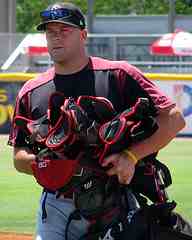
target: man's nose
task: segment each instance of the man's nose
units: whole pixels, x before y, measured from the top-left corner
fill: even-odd
[[[57,39],[61,38],[61,32],[59,31],[55,31],[53,37],[53,38]]]
[[[57,32],[54,37],[56,38],[60,38],[61,36],[62,35],[58,32]]]

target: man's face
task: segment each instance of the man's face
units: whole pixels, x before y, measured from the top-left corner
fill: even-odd
[[[86,30],[82,30],[76,27],[61,23],[56,23],[52,22],[54,23],[48,23],[46,27],[46,32],[47,44],[49,52],[53,61],[57,63],[60,63],[74,59],[74,57],[78,57],[78,55],[84,47],[85,36],[82,32]]]

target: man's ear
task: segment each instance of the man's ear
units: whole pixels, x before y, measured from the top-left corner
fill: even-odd
[[[81,35],[80,36],[82,40],[86,41],[87,39],[87,31],[88,30],[84,29],[82,30],[81,31]]]

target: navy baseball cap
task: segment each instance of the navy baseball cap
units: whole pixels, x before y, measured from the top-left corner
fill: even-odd
[[[56,4],[49,5],[48,8],[41,12],[40,11],[41,23],[37,26],[37,30],[40,31],[45,31],[46,29],[46,24],[50,23],[51,22],[55,22],[67,24],[71,26],[77,27],[81,29],[83,29],[86,27],[85,18],[82,12],[78,7],[71,3],[54,3]]]

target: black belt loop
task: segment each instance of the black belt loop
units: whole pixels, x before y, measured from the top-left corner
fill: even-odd
[[[43,193],[45,194],[42,201],[42,222],[45,223],[46,222],[47,214],[45,204],[46,204],[47,194],[48,192],[44,190]]]
[[[42,207],[42,222],[45,223],[46,221],[47,216],[46,205],[47,194],[50,193],[56,195],[57,198],[57,192],[48,190],[44,188],[43,190],[43,194],[44,194],[41,207]]]

